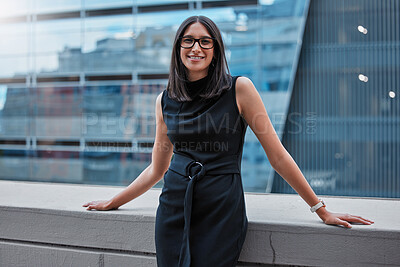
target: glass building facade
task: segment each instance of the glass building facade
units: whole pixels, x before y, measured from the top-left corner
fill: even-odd
[[[356,0],[319,0],[311,2],[289,112],[291,119],[287,120],[283,143],[296,160],[315,191],[320,194],[400,198],[400,192],[400,89],[400,0],[370,0],[366,1]],[[273,192],[287,193],[294,192],[277,174],[273,183]]]
[[[184,19],[192,15],[204,15],[213,19],[221,30],[225,44],[228,62],[232,75],[248,76],[258,89],[275,129],[317,193],[334,194],[400,197],[398,169],[396,159],[399,150],[397,121],[399,117],[398,96],[390,97],[398,93],[399,83],[399,6],[396,0],[343,1],[275,0],[188,1],[158,0],[122,0],[118,1],[90,0],[3,0],[0,12],[0,117],[0,179],[95,184],[126,185],[133,181],[150,162],[155,133],[155,98],[166,86],[168,76],[172,42],[177,28]],[[292,192],[272,169],[262,147],[249,127],[246,135],[242,164],[244,189],[249,192]]]
[[[4,40],[0,44],[0,89],[1,95],[0,122],[0,179],[120,185],[129,184],[150,163],[155,131],[155,98],[166,86],[168,75],[172,42],[177,28],[184,19],[192,15],[206,15],[215,21],[221,29],[226,46],[229,65],[233,75],[245,75],[251,78],[267,102],[280,104],[268,105],[270,112],[276,112],[276,125],[284,125],[284,115],[289,105],[290,83],[294,76],[308,5],[306,0],[254,1],[99,1],[88,0],[62,1],[37,0],[14,1],[4,1],[5,8],[0,14],[0,32]],[[244,183],[248,191],[265,191],[268,181],[274,176],[264,152],[254,136],[249,132],[244,152],[243,169]]]

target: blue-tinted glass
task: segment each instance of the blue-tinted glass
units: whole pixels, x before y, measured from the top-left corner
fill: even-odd
[[[20,76],[22,75],[24,79],[27,72],[28,74],[29,67],[28,56],[9,55],[7,56],[0,56],[0,77],[7,77],[7,78],[16,76]]]
[[[35,66],[35,72],[39,74],[39,75],[44,74],[51,74],[58,71],[59,69],[63,69],[59,66],[60,60],[59,62],[59,57],[57,53],[42,53],[44,54],[34,56]],[[77,62],[75,63],[80,63],[78,62]],[[76,66],[77,67],[80,65]]]
[[[150,153],[121,153],[109,152],[84,152],[82,161],[83,165],[81,168],[83,171],[80,177],[81,178],[80,182],[87,184],[123,185],[130,184],[134,178],[136,178],[148,165],[151,160]],[[159,187],[161,185],[155,185]]]
[[[30,105],[29,90],[25,88],[22,88],[0,84],[0,138],[1,142],[0,147],[0,164],[1,168],[0,175],[0,179],[23,180],[29,180],[30,176],[30,167],[26,142],[27,137],[30,136]]]
[[[0,34],[1,38],[0,43],[0,77],[11,77],[15,75],[25,75],[28,71],[29,65],[28,61],[29,51],[28,32],[29,34],[29,25],[22,23],[0,23]]]
[[[29,180],[32,180],[46,182],[53,182],[76,183],[82,183],[83,167],[82,157],[78,151],[66,151],[65,149],[59,150],[49,141],[36,149],[30,156],[29,161],[30,165],[32,166],[29,173]]]
[[[80,19],[65,19],[61,20],[48,20],[37,22],[35,26],[34,37],[34,51],[35,69],[38,74],[42,73],[61,72],[76,72],[80,70],[81,30],[80,26],[81,24]],[[69,67],[73,65],[73,69]]]
[[[84,157],[73,155],[73,162],[80,162],[81,170],[75,181],[96,182],[94,177],[99,176],[103,167],[111,172],[120,169],[125,157],[139,158],[140,167],[149,162],[155,131],[154,105],[157,94],[165,88],[166,80],[153,76],[155,80],[147,82],[140,81],[139,75],[168,74],[173,40],[177,29],[183,20],[192,15],[206,15],[215,21],[220,29],[226,46],[226,54],[232,75],[244,75],[250,78],[260,92],[274,125],[280,131],[288,101],[298,47],[305,5],[305,1],[261,1],[259,5],[244,5],[225,7],[210,7],[211,1],[204,1],[203,9],[193,9],[202,6],[198,1],[189,1],[188,9],[160,11],[156,5],[170,5],[179,8],[185,7],[181,1],[123,1],[111,2],[87,0],[81,3],[86,10],[114,8],[132,5],[132,15],[110,15],[110,10],[104,10],[101,16],[97,13],[86,13],[84,18],[60,19],[62,14],[54,18],[43,16],[36,22],[29,24],[34,26],[33,42],[27,49],[33,52],[32,63],[27,58],[28,69],[33,65],[35,74],[27,80],[32,83],[36,99],[44,99],[44,105],[38,108],[39,102],[34,102],[32,108],[36,117],[32,121],[29,136],[33,150],[62,151],[86,153]],[[246,191],[264,191],[272,168],[268,163],[263,149],[250,129],[246,138],[243,165],[243,174]],[[80,2],[57,2],[55,6],[47,7],[48,1],[35,1],[35,13],[81,11]],[[49,153],[49,155],[67,163],[65,154]],[[104,172],[101,183],[108,183],[114,180]],[[113,182],[128,181],[127,174],[122,174]],[[74,109],[74,113],[60,102],[64,98]],[[61,113],[66,115],[59,118],[63,124],[58,131],[56,119]],[[42,177],[58,179],[56,171]],[[124,81],[120,81],[116,74],[125,74]],[[63,85],[57,77],[74,85]],[[135,5],[139,6],[139,13],[135,14]],[[56,85],[42,86],[45,82]],[[140,9],[146,5],[154,8]],[[38,160],[46,155],[37,155]],[[77,96],[71,100],[71,94]],[[76,12],[68,15],[76,16]],[[39,125],[47,126],[39,129]]]
[[[400,87],[398,76],[400,64],[399,47],[399,34],[400,6],[398,1],[312,1],[310,8],[298,69],[295,81],[289,115],[298,114],[287,121],[284,144],[301,168],[305,176],[318,194],[382,197],[400,197],[399,169],[400,161],[399,129],[400,105],[398,88]],[[289,193],[294,191],[276,174],[272,192]]]
[[[154,0],[150,1],[144,0],[135,0],[135,3],[138,5],[151,5],[164,4],[162,5],[173,4],[182,3],[182,1],[176,0]],[[189,1],[184,1],[187,2],[193,2],[196,0],[187,0]]]
[[[82,125],[82,98],[81,89],[78,87],[39,87],[32,90],[31,98],[32,104],[32,110],[34,118],[32,133],[36,138],[40,138],[48,140],[54,140],[58,138],[67,139],[73,139],[77,140],[81,137]]]
[[[34,2],[33,3],[34,11],[37,13],[43,13],[62,12],[74,10],[79,10],[81,7],[81,0],[30,0]]]
[[[135,127],[131,124],[135,122],[134,114],[131,109],[133,105],[131,87],[126,85],[103,85],[101,86],[89,86],[85,88],[83,95],[83,109],[85,122],[84,125],[83,134],[86,138],[121,139],[132,137]],[[123,117],[124,114],[127,117]]]
[[[30,121],[31,117],[30,106],[31,106],[29,89],[25,88],[9,86],[0,84],[1,99],[0,106],[0,134],[1,138],[13,138],[24,139],[30,135]]]
[[[132,25],[132,15],[124,15],[122,16],[112,16],[87,18],[85,19],[84,40],[82,51],[84,70],[89,72],[98,71],[103,71],[116,72],[121,71],[130,72],[132,71],[135,58],[135,53],[132,53],[136,43],[136,34],[133,30]]]
[[[124,7],[128,6],[132,6],[136,1],[137,0],[115,0],[111,1],[107,0],[85,0],[84,3],[84,7],[87,9],[94,9],[111,8]]]
[[[302,17],[304,14],[304,1],[290,0],[260,0],[259,2],[262,10],[261,15],[262,18],[291,17]]]
[[[0,56],[18,56],[22,55],[27,56],[28,52],[28,28],[29,26],[25,23],[12,23],[14,24],[6,23],[0,23],[0,34],[1,38],[0,45]]]
[[[28,155],[29,152],[22,146],[19,150],[16,145],[12,145],[12,149],[7,149],[7,145],[2,145],[0,152],[0,165],[2,166],[2,170],[0,173],[0,179],[13,180],[30,180],[30,176],[31,166],[30,161]]]
[[[151,149],[140,148],[140,144],[146,142],[153,143],[155,136],[155,98],[166,85],[154,84],[149,83],[132,86],[124,85],[113,85],[89,86],[85,87],[83,97],[83,124],[82,135],[84,139],[90,141],[92,145],[85,147],[83,182],[87,183],[102,184],[128,184],[144,170],[151,161]],[[135,151],[135,153],[126,153],[122,151]]]
[[[120,140],[145,139],[151,142],[155,136],[155,117],[154,110],[155,100],[157,96],[162,90],[165,85],[159,84],[142,84],[133,86],[123,85],[113,85],[89,86],[85,88],[83,96],[83,107],[84,123],[83,136],[87,138]]]

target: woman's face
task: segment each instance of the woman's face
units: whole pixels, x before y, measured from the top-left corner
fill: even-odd
[[[212,60],[214,52],[214,47],[210,49],[204,49],[200,47],[199,42],[195,42],[192,48],[184,48],[180,47],[180,55],[182,62],[188,70],[189,80],[194,81],[202,78],[207,76],[209,66]],[[183,35],[183,37],[191,37],[197,39],[205,37],[212,37],[201,23],[197,22],[190,25],[186,30]],[[214,45],[215,47],[215,40]]]

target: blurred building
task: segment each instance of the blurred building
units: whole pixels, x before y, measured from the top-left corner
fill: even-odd
[[[396,132],[399,128],[398,97],[388,99],[389,92],[396,93],[399,83],[394,77],[399,65],[398,52],[399,36],[394,27],[399,18],[399,3],[393,0],[389,0],[383,4],[377,0],[366,3],[360,0],[344,1],[275,0],[183,1],[162,0],[152,1],[137,0],[103,1],[80,0],[66,1],[34,0],[13,1],[7,0],[4,5],[7,12],[0,12],[0,33],[7,42],[0,43],[0,102],[0,166],[0,179],[5,179],[125,185],[131,182],[150,163],[155,131],[155,98],[166,87],[172,45],[176,30],[183,20],[192,15],[206,15],[215,21],[221,30],[231,74],[250,77],[259,91],[277,132],[317,193],[400,197],[397,156],[399,149]],[[249,128],[247,132],[242,164],[242,171],[245,190],[255,192],[292,192],[282,179],[273,171],[257,138]],[[392,18],[383,24],[377,20],[390,13]],[[380,6],[378,11],[371,11],[373,6]],[[373,19],[367,15],[373,12]],[[362,108],[362,103],[370,103]]]
[[[399,28],[400,14],[400,1],[327,1],[311,1],[304,35],[302,48],[288,114],[293,114],[292,119],[287,120],[283,143],[293,156],[314,189],[320,194],[385,197],[400,197],[400,101],[399,97],[400,81],[400,32]],[[288,193],[294,191],[276,174],[273,185],[273,192]]]

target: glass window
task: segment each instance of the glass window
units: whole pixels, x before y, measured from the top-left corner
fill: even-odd
[[[30,105],[29,90],[26,88],[17,87],[4,85],[0,85],[1,98],[0,123],[0,138],[12,139],[25,140],[26,137],[30,135]]]
[[[84,8],[87,9],[101,9],[109,7],[112,8],[122,7],[131,6],[137,1],[133,0],[115,0],[111,1],[107,0],[85,0],[84,3]]]
[[[53,148],[52,149],[43,147],[44,148],[40,148],[30,155],[29,162],[31,166],[35,166],[30,169],[29,175],[29,179],[38,181],[49,182],[80,183],[82,183],[83,167],[82,169],[83,163],[82,158],[79,152],[73,151],[59,151]],[[20,160],[23,162],[23,159]]]
[[[56,20],[40,21],[35,24],[34,41],[35,39],[35,53],[56,52],[60,52],[67,48],[79,48],[81,45],[81,23],[80,19],[65,19],[61,20]]]
[[[27,56],[28,52],[28,29],[29,25],[22,23],[17,23],[13,24],[9,23],[3,23],[5,24],[0,23],[0,37],[1,35],[0,44],[0,56],[8,56],[23,55]]]
[[[27,150],[22,149],[16,150],[18,149],[8,149],[2,148],[0,151],[1,155],[0,160],[0,166],[2,167],[2,171],[0,173],[0,179],[15,180],[30,180],[30,172],[31,168],[29,156]]]
[[[42,74],[58,72],[59,68],[59,61],[58,54],[56,53],[45,53],[47,54],[38,55],[34,56],[34,69],[36,73],[40,75]]]
[[[123,85],[112,85],[90,86],[85,87],[83,98],[83,107],[84,123],[83,136],[86,138],[121,140],[132,140],[132,138],[145,139],[153,143],[155,135],[155,101],[157,96],[164,88],[166,84],[142,84],[133,86]]]
[[[64,19],[62,20],[50,20],[37,22],[35,27],[34,42],[34,47],[35,69],[37,73],[48,72],[76,72],[80,70],[81,31],[80,28],[81,23],[79,19]]]
[[[81,137],[82,119],[81,120],[82,110],[82,101],[81,88],[77,87],[39,87],[34,89],[32,95],[31,95],[34,118],[34,123],[35,127],[33,133],[36,138],[43,138],[47,140],[53,140],[56,138],[61,138],[68,139]]]
[[[9,17],[27,14],[30,10],[30,0],[19,0],[17,1],[13,0],[2,0],[1,3],[0,14],[0,18]]]
[[[10,56],[0,56],[0,77],[12,78],[12,77],[24,75],[29,72],[28,71],[28,62],[29,58],[26,56],[8,55]]]
[[[84,70],[90,72],[100,71],[119,72],[131,72],[135,63],[135,54],[133,51],[136,44],[137,33],[133,31],[132,20],[132,15],[123,15],[121,16],[93,17],[85,19],[84,37],[84,41],[82,49],[83,53]]]
[[[80,177],[82,183],[89,184],[121,185],[128,185],[148,166],[151,161],[151,155],[148,153],[133,153],[101,152],[87,152],[83,153],[82,168],[81,166],[82,173]],[[155,187],[161,187],[163,181],[160,181]]]
[[[34,4],[33,5],[34,9],[33,10],[37,13],[43,13],[62,12],[66,11],[79,10],[81,7],[81,0],[32,0]]]
[[[2,37],[0,40],[0,62],[3,64],[0,64],[0,77],[12,77],[16,75],[26,74],[28,72],[29,64],[28,57],[30,48],[28,39],[29,33],[28,29],[30,25],[22,23],[3,23],[5,24],[0,23],[0,36]]]
[[[182,3],[182,1],[174,0],[154,0],[150,1],[144,0],[137,0],[135,1],[137,5],[155,5],[164,4],[162,5],[171,4]],[[184,1],[187,2],[193,2],[196,0],[187,0],[189,1]]]
[[[137,0],[100,1],[88,0],[60,1],[32,0],[32,13],[36,12],[38,20],[31,23],[1,28],[0,32],[7,36],[10,43],[0,42],[0,46],[5,52],[0,57],[7,64],[0,68],[5,75],[25,74],[33,70],[36,75],[39,86],[30,89],[32,102],[26,106],[33,115],[18,121],[16,129],[13,120],[5,120],[5,129],[12,135],[14,130],[22,132],[30,151],[34,152],[27,164],[37,164],[38,169],[25,177],[53,181],[62,181],[113,184],[123,184],[139,174],[150,161],[155,132],[154,106],[156,97],[166,86],[164,74],[168,74],[173,40],[177,29],[184,19],[192,15],[205,15],[215,21],[220,29],[226,46],[226,54],[231,74],[249,76],[260,92],[274,125],[281,126],[290,97],[290,86],[294,72],[293,65],[299,50],[301,28],[306,0],[264,0],[258,3],[251,1],[247,4],[226,6],[213,1]],[[264,192],[268,186],[272,169],[267,160],[265,153],[252,132],[248,131],[245,144],[243,166],[246,190]],[[44,166],[53,159],[56,163],[53,169],[46,172]],[[117,14],[112,9],[126,7]],[[80,11],[86,11],[86,17],[80,18]],[[9,111],[11,101],[4,105]],[[127,159],[136,162],[128,165]],[[204,9],[192,9],[202,5]],[[154,77],[149,81],[143,79]],[[80,87],[79,82],[86,83]]]
[[[83,111],[85,123],[84,122],[83,136],[87,138],[106,139],[120,139],[124,137],[132,137],[133,135],[135,119],[134,115],[129,108],[132,103],[131,87],[127,85],[103,85],[101,86],[86,86],[83,95]],[[123,114],[128,117],[125,118],[120,116]]]

